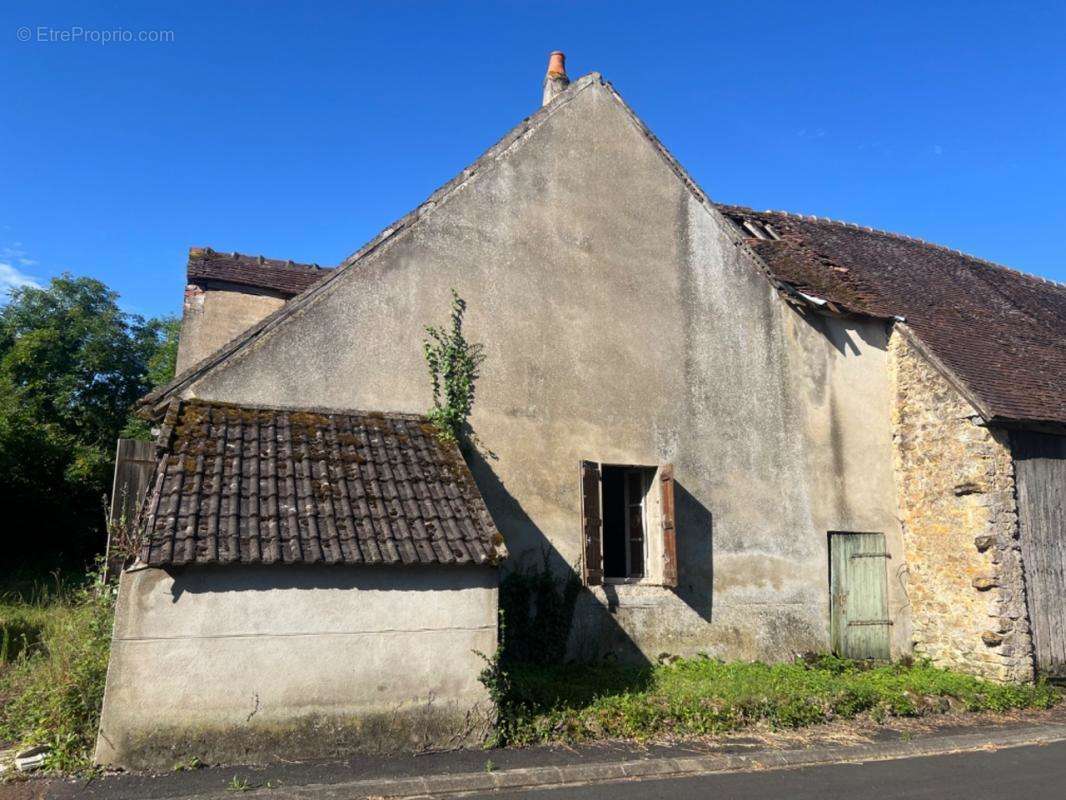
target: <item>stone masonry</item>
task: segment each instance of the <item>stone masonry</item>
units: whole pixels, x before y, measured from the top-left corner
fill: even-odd
[[[1019,546],[1013,463],[1006,432],[987,427],[973,407],[915,347],[908,334],[896,329],[889,340],[889,362],[893,393],[892,421],[900,519],[909,572],[908,593],[911,606],[915,655],[931,659],[935,664],[1002,681],[1027,681],[1033,678],[1030,634],[1025,599],[1024,576]]]

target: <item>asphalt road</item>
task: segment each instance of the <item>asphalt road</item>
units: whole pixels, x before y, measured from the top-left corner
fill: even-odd
[[[704,777],[607,784],[512,793],[505,792],[476,795],[477,800],[513,800],[518,797],[539,800],[768,800],[778,798],[790,800],[834,800],[838,798],[873,800],[1020,800],[1066,799],[1066,741],[1053,744],[942,756],[856,764],[833,765],[803,769],[714,775]]]

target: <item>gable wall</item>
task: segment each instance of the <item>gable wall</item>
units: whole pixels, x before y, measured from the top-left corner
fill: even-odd
[[[693,197],[604,85],[592,83],[557,100],[548,117],[421,218],[361,260],[278,328],[194,384],[189,394],[222,401],[423,412],[430,406],[430,386],[420,347],[422,326],[446,321],[451,286],[468,301],[467,333],[485,344],[487,357],[471,422],[481,446],[471,466],[516,563],[538,560],[545,547],[558,561],[577,566],[580,556],[578,464],[581,459],[643,464],[676,464],[680,585],[676,591],[640,586],[599,587],[581,599],[572,648],[579,656],[638,649],[646,654],[706,652],[727,657],[774,659],[828,647],[828,530],[884,531],[897,568],[902,564],[892,471],[884,326],[878,323],[803,318],[781,301],[720,221]],[[902,615],[893,629],[895,653],[907,648],[908,627]],[[900,616],[905,602],[890,575],[890,602]]]
[[[232,285],[190,284],[186,287],[176,366],[177,375],[194,365],[243,332],[252,325],[283,306],[285,299],[270,292]]]

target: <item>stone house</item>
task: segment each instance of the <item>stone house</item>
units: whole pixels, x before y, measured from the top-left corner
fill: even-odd
[[[554,56],[542,107],[453,180],[334,269],[191,249],[177,379],[142,402],[161,427],[157,476],[141,518],[145,547],[122,581],[98,758],[116,762],[168,741],[158,730],[244,730],[314,718],[371,720],[398,709],[421,723],[401,735],[438,738],[480,701],[471,651],[495,646],[496,562],[506,571],[548,560],[561,573],[576,571],[584,583],[569,634],[570,657],[652,659],[663,653],[777,660],[810,650],[889,658],[912,654],[1000,681],[1066,671],[1066,287],[914,239],[835,221],[712,203],[599,73],[570,82]],[[431,390],[419,342],[424,326],[443,321],[452,287],[468,302],[467,334],[486,351],[465,460],[422,433]],[[427,487],[379,486],[376,471],[427,463]],[[471,531],[418,524],[450,513],[448,500],[461,499]],[[376,512],[352,502],[358,492],[385,505]],[[395,550],[374,564],[364,544]]]

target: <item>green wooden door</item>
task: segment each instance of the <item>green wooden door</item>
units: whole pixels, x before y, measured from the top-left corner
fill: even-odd
[[[886,659],[890,658],[889,635],[891,623],[888,617],[887,586],[887,557],[884,535],[877,533],[830,533],[831,640],[834,652],[843,657]]]

